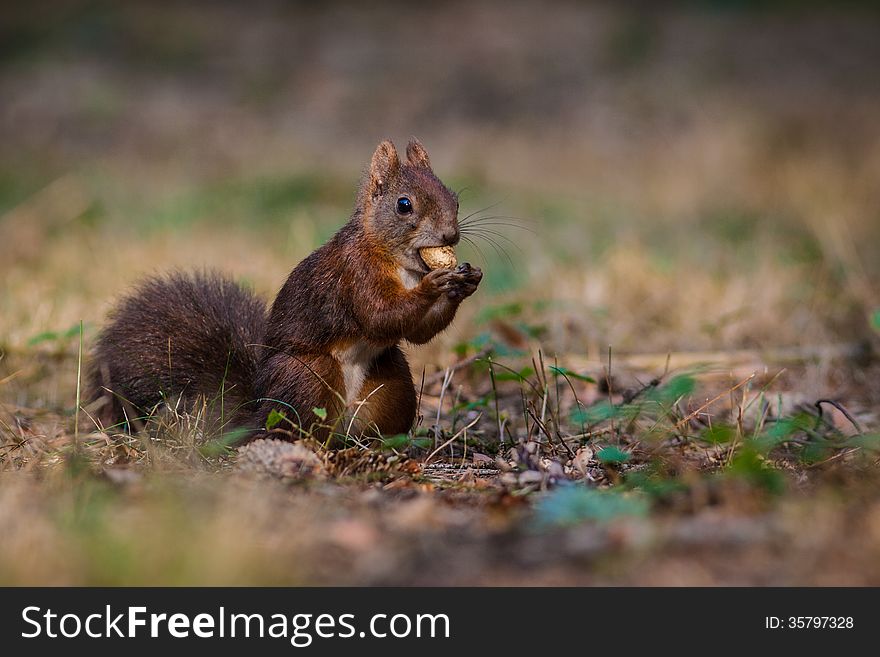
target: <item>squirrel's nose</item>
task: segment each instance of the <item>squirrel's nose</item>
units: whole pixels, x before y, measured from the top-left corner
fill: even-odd
[[[453,245],[458,243],[459,239],[459,230],[456,226],[456,228],[449,230],[445,231],[442,235],[442,239],[445,245]]]

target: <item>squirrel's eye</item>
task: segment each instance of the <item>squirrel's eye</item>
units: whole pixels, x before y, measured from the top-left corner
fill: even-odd
[[[413,207],[412,203],[409,198],[405,197],[400,197],[397,201],[397,211],[401,214],[408,214],[413,211]]]

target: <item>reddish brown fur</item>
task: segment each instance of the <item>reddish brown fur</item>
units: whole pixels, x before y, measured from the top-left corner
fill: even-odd
[[[306,429],[316,420],[312,408],[327,408],[330,421],[347,419],[357,409],[357,426],[387,434],[407,432],[415,416],[415,392],[407,361],[397,345],[402,339],[421,345],[449,326],[461,301],[475,291],[483,274],[465,263],[454,270],[428,270],[418,255],[418,248],[458,243],[457,198],[435,177],[423,146],[413,139],[407,149],[407,163],[402,165],[391,142],[379,144],[359,191],[357,205],[351,219],[329,241],[301,262],[291,273],[274,302],[264,325],[251,311],[259,302],[244,294],[220,296],[215,292],[236,286],[217,277],[176,278],[150,282],[123,303],[98,340],[92,372],[93,396],[106,399],[106,419],[122,421],[119,399],[102,391],[102,385],[146,412],[166,395],[206,394],[222,377],[228,357],[237,369],[231,377],[245,402],[235,422],[255,431],[264,425],[270,410],[279,409]],[[172,362],[171,370],[186,369],[187,384],[180,387],[174,377],[161,377],[167,369],[167,338],[171,339],[182,365]],[[203,310],[225,299],[232,305],[226,318]],[[359,391],[346,391],[346,374],[361,373]],[[351,351],[371,355],[367,362],[347,363],[344,355]],[[411,200],[412,214],[399,213],[397,203],[402,195]],[[414,285],[409,290],[400,275],[404,269]],[[345,403],[344,399],[361,400],[371,395],[365,404]],[[247,337],[247,343],[230,336]],[[199,359],[187,358],[186,350]]]
[[[180,395],[191,398],[204,395],[209,401],[217,400],[217,413],[227,416],[235,415],[247,401],[253,399],[259,356],[257,346],[265,332],[265,303],[235,283],[212,273],[174,274],[165,277],[150,279],[142,283],[115,308],[94,349],[87,378],[91,398],[102,402],[96,411],[104,426],[138,424],[137,419],[164,401],[174,404]]]
[[[397,347],[392,347],[386,351],[376,360],[362,387],[360,398],[367,400],[357,414],[358,426],[368,430],[378,426],[384,435],[407,433],[411,427],[417,410],[416,392],[412,382],[409,366],[403,352]]]

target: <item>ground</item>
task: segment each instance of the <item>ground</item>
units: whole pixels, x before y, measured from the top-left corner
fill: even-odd
[[[305,9],[269,2],[204,6],[47,2],[42,13],[7,9],[0,30],[0,286],[0,584],[880,584],[880,363],[880,253],[880,83],[875,73],[880,15],[870,8],[753,8],[705,3],[649,14],[583,5],[474,2],[427,9],[392,3],[369,9],[343,3]],[[481,222],[458,254],[485,269],[484,283],[447,332],[426,347],[407,348],[420,397],[419,423],[411,434],[330,451],[309,441],[259,457],[240,455],[188,408],[166,413],[134,436],[101,429],[77,403],[79,371],[113,301],[143,275],[175,268],[220,268],[270,299],[290,269],[348,218],[361,169],[379,140],[391,136],[401,147],[412,133],[424,142],[438,175],[461,194],[463,213]],[[273,428],[282,439],[291,427],[282,420]]]

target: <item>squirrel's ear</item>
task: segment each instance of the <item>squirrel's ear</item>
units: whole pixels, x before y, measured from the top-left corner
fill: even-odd
[[[392,142],[386,140],[379,144],[372,157],[369,172],[369,188],[370,196],[374,198],[381,195],[388,185],[390,180],[397,176],[399,172],[400,163],[396,149]]]
[[[430,161],[427,152],[419,140],[414,137],[412,137],[408,145],[406,151],[408,161],[410,165],[424,167],[430,169],[431,167]]]

